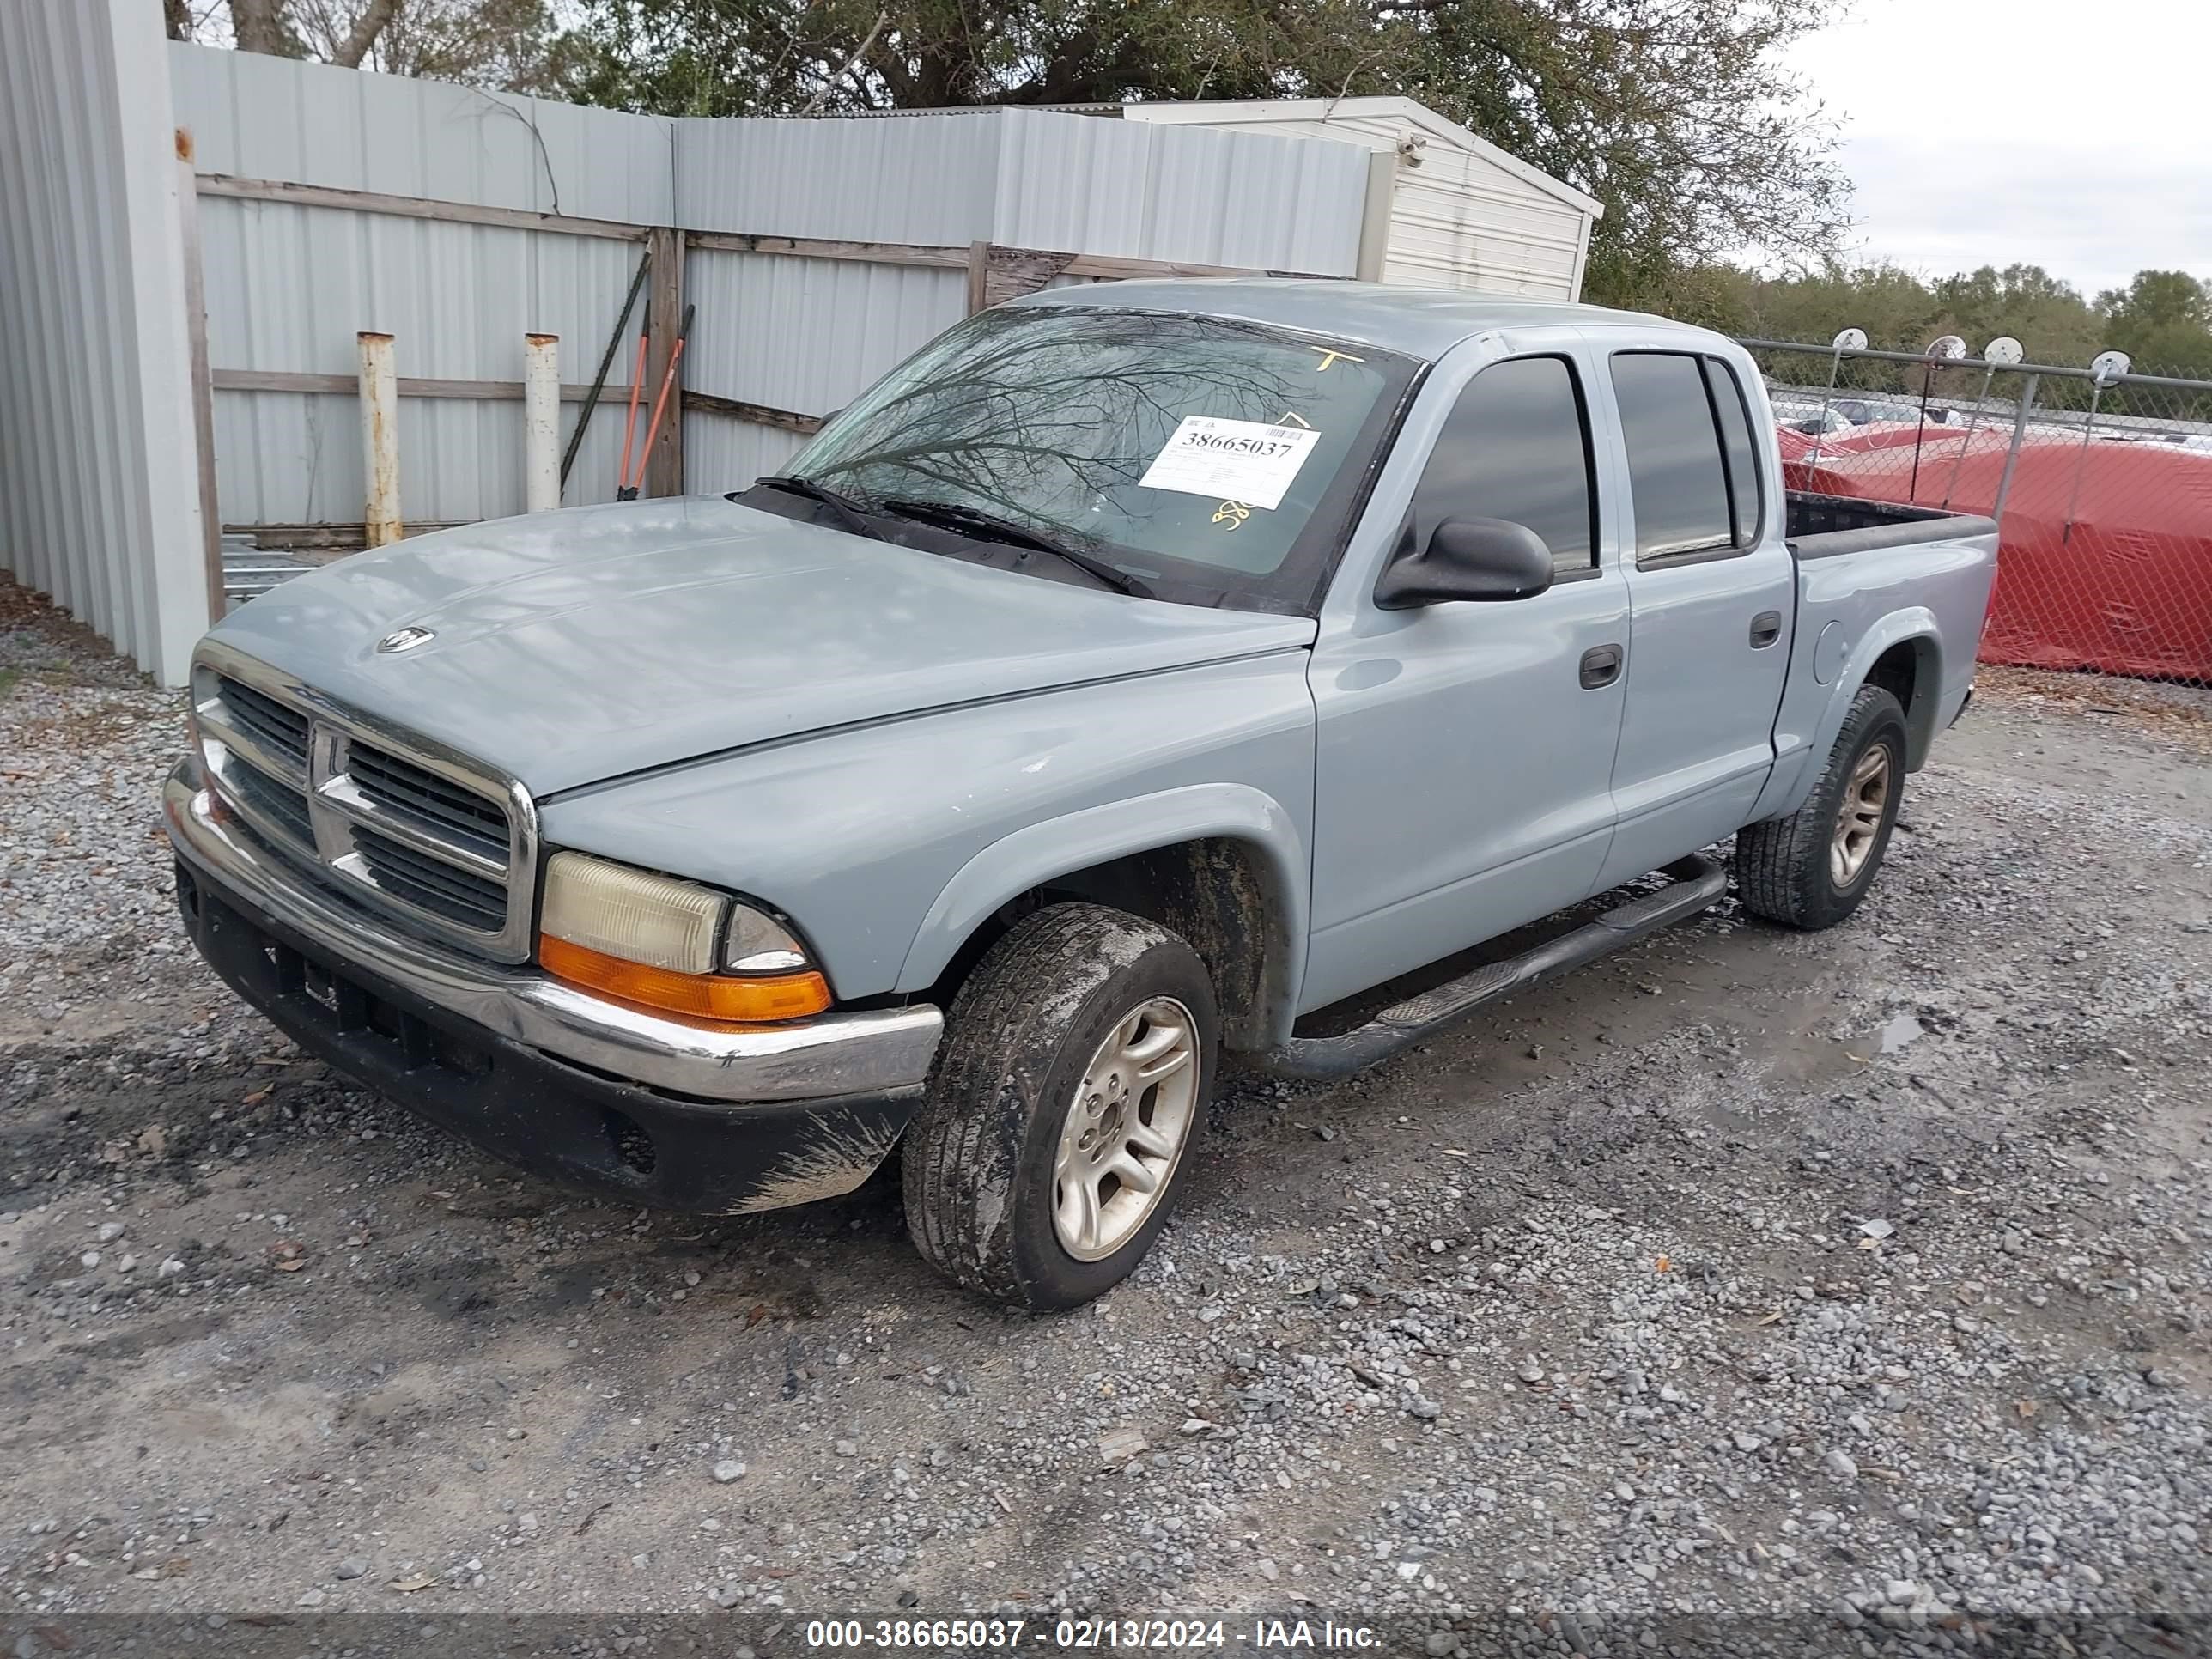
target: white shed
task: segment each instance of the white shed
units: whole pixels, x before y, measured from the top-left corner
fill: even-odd
[[[1475,289],[1492,293],[1573,301],[1579,297],[1592,227],[1603,204],[1409,98],[1377,96],[1328,100],[1170,102],[1124,105],[1120,112],[1125,119],[1332,139],[1364,145],[1378,156],[1359,274],[1400,285]]]

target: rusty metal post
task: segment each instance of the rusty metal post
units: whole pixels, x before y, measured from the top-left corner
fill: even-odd
[[[561,486],[558,447],[560,392],[557,335],[532,333],[526,336],[525,428],[526,512],[535,513],[554,510],[560,506]]]
[[[365,496],[364,547],[373,549],[394,544],[402,538],[397,425],[398,402],[393,336],[364,330],[357,334],[366,490]]]

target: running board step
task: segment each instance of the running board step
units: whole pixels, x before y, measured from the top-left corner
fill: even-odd
[[[1354,1073],[1431,1036],[1479,1008],[1553,975],[1601,958],[1661,928],[1704,912],[1724,896],[1729,879],[1724,866],[1700,856],[1666,866],[1672,884],[1619,906],[1577,929],[1512,958],[1485,965],[1456,980],[1384,1009],[1365,1025],[1333,1037],[1297,1038],[1252,1057],[1249,1064],[1266,1074],[1293,1079],[1334,1079]]]

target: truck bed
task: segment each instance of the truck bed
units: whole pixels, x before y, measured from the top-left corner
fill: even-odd
[[[1769,816],[1796,810],[1848,711],[1851,695],[1887,652],[1910,644],[1915,691],[1907,700],[1909,769],[1923,765],[1936,735],[1954,718],[1972,685],[1978,639],[1995,576],[1998,536],[1994,520],[1916,506],[1788,491],[1786,538],[1796,562],[1797,598],[1790,668],[1775,731],[1776,767],[1758,815]]]
[[[1923,542],[1936,542],[1966,536],[1996,533],[1996,521],[1985,516],[1964,514],[1921,506],[1790,490],[1786,492],[1785,536],[1792,552],[1801,562]]]

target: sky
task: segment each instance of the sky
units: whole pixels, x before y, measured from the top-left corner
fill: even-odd
[[[1855,185],[1852,252],[1939,276],[1985,264],[2038,264],[2093,296],[2144,268],[2183,269],[2212,280],[2212,0],[1856,0],[1843,21],[1796,45],[1788,60],[1840,125],[1839,162]]]

